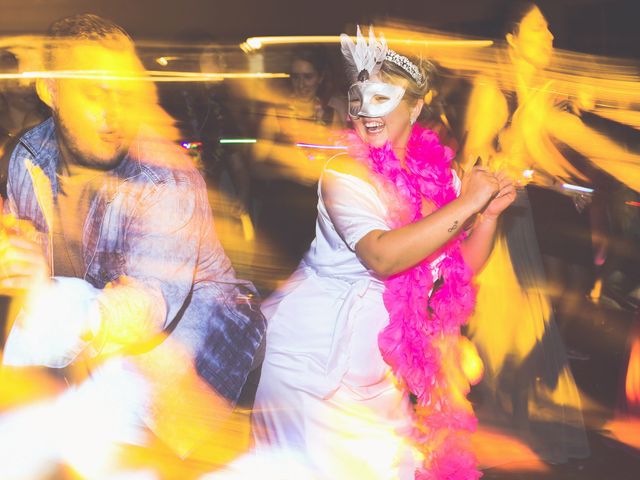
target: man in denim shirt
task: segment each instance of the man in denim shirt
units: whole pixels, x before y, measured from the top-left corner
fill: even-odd
[[[134,372],[135,379],[144,378],[149,394],[135,408],[147,425],[162,434],[159,416],[166,416],[166,409],[190,401],[188,392],[178,390],[193,369],[212,387],[225,405],[233,406],[257,356],[265,326],[263,317],[252,305],[253,285],[238,281],[215,233],[204,180],[187,158],[172,141],[172,122],[156,103],[155,92],[127,34],[113,23],[92,15],[77,15],[56,22],[50,30],[55,43],[47,49],[45,59],[54,76],[37,80],[38,96],[52,108],[53,116],[22,136],[10,159],[5,209],[18,220],[5,216],[0,248],[0,291],[27,289],[31,299],[17,318],[4,351],[4,363],[12,366],[43,365],[59,369],[82,359],[95,363],[104,361],[102,370]],[[184,453],[193,446],[177,444],[178,453]],[[196,396],[203,389],[195,385]],[[101,377],[94,374],[93,384]]]

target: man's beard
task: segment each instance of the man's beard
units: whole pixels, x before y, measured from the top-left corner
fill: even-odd
[[[81,149],[78,143],[76,136],[70,134],[63,121],[54,113],[54,120],[56,127],[56,134],[62,154],[65,156],[65,160],[77,165],[94,169],[108,171],[118,166],[127,153],[127,149],[122,146],[109,158],[99,157]]]

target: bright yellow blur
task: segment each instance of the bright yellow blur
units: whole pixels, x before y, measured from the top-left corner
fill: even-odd
[[[291,44],[295,45],[308,44],[339,44],[341,36],[267,36],[263,37],[251,37],[239,46],[246,52],[257,50],[269,45],[276,45]],[[493,40],[473,40],[449,38],[432,38],[428,39],[420,38],[410,38],[410,36],[398,36],[396,37],[387,37],[386,40],[390,45],[402,44],[408,46],[419,46],[421,47],[434,45],[440,47],[466,47],[471,48],[492,46]],[[355,36],[351,40],[356,41]]]
[[[465,170],[472,165],[478,156],[491,161],[494,168],[508,167],[522,184],[531,181],[547,186],[555,181],[589,180],[567,160],[557,147],[557,143],[563,143],[589,159],[596,166],[635,190],[640,190],[640,156],[582,122],[578,115],[580,110],[588,111],[636,128],[640,127],[640,83],[638,64],[631,61],[559,50],[550,50],[549,37],[540,38],[539,32],[548,32],[545,21],[544,28],[521,29],[519,38],[494,43],[491,49],[473,39],[422,28],[396,24],[387,25],[382,29],[388,38],[409,38],[413,43],[397,43],[401,51],[430,59],[453,71],[457,77],[471,81],[474,86],[467,108],[465,128],[465,148],[457,157]],[[518,109],[511,113],[504,92],[514,92]],[[524,170],[533,170],[537,173],[531,180],[522,175]],[[543,18],[531,18],[531,22],[540,22]],[[496,140],[501,145],[498,153],[495,148]]]

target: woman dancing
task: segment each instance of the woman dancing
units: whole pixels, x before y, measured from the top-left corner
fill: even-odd
[[[470,375],[463,370],[463,357],[467,351],[459,332],[474,307],[473,273],[479,270],[491,251],[498,216],[515,198],[514,186],[504,173],[472,168],[461,182],[450,168],[453,152],[440,144],[436,134],[416,124],[430,82],[422,65],[387,48],[383,39],[376,40],[371,31],[368,44],[359,31],[356,44],[343,34],[342,49],[353,83],[349,90],[349,111],[356,131],[346,133],[349,151],[328,161],[320,182],[316,237],[298,269],[283,288],[266,301],[262,308],[269,320],[267,350],[253,416],[258,450],[284,450],[305,460],[319,478],[472,479],[480,477],[467,435],[475,428],[475,418],[466,397]]]
[[[464,158],[472,161],[479,155],[492,161],[494,167],[508,168],[514,172],[529,172],[534,183],[546,188],[520,189],[514,205],[504,214],[495,249],[477,281],[481,286],[476,311],[469,324],[469,334],[480,351],[485,367],[483,402],[494,419],[495,412],[510,414],[514,425],[544,460],[554,463],[587,456],[589,452],[581,410],[580,397],[571,372],[549,299],[549,291],[532,217],[529,195],[552,195],[564,181],[583,182],[599,168],[619,178],[627,177],[633,184],[632,165],[639,165],[638,156],[626,151],[613,141],[586,125],[568,107],[567,96],[560,97],[556,82],[551,81],[546,71],[553,52],[553,38],[545,18],[535,3],[527,1],[517,3],[507,29],[505,57],[496,76],[478,76],[473,89],[467,114],[467,133]],[[543,237],[547,253],[573,263],[588,262],[593,258],[590,245],[582,248],[568,237],[558,241],[554,231],[553,238]],[[537,226],[548,224],[555,217],[555,229],[562,226],[574,232],[569,225],[571,213],[578,216],[571,199],[557,193],[541,214],[547,218]],[[585,157],[581,168],[577,168],[569,159],[568,153]],[[499,297],[493,288],[501,289]]]

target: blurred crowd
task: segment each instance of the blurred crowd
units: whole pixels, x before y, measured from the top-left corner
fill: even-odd
[[[294,269],[313,238],[316,197],[315,188],[323,163],[340,149],[339,134],[350,127],[346,94],[347,83],[338,50],[332,44],[312,43],[297,44],[295,38],[245,54],[236,44],[219,43],[210,35],[187,34],[174,43],[142,45],[137,48],[147,69],[167,73],[170,79],[157,83],[160,104],[173,118],[180,135],[176,142],[194,159],[210,187],[210,199],[221,238],[236,267],[267,294]],[[638,237],[637,193],[623,182],[580,161],[580,152],[573,152],[567,157],[576,170],[572,177],[588,189],[564,191],[567,195],[547,199],[540,192],[540,206],[534,210],[538,235],[549,275],[560,298],[564,287],[575,284],[581,295],[590,293],[594,286],[604,302],[616,308],[635,308],[638,301],[638,258],[632,246]],[[474,79],[454,61],[440,64],[432,57],[430,71],[432,86],[420,121],[439,134],[441,141],[462,154],[468,146],[467,112]],[[25,47],[2,49],[1,72],[14,77],[2,79],[0,126],[2,130],[3,172],[6,168],[15,138],[49,116],[48,108],[36,95],[34,80],[20,75],[35,67],[21,68],[19,58]],[[591,111],[582,105],[580,95],[593,94],[590,90],[567,95],[562,108],[575,112],[587,126],[615,140],[627,150],[633,150],[637,144],[637,131],[631,122],[613,121],[611,113],[593,103]],[[285,78],[264,79],[249,74],[260,72],[281,72]],[[189,81],[171,76],[171,72],[195,74]],[[249,73],[239,78],[224,74]],[[567,264],[580,269],[570,274]],[[573,219],[570,228],[565,222],[568,216]],[[424,35],[426,44],[433,33]],[[581,73],[567,72],[580,78]]]

